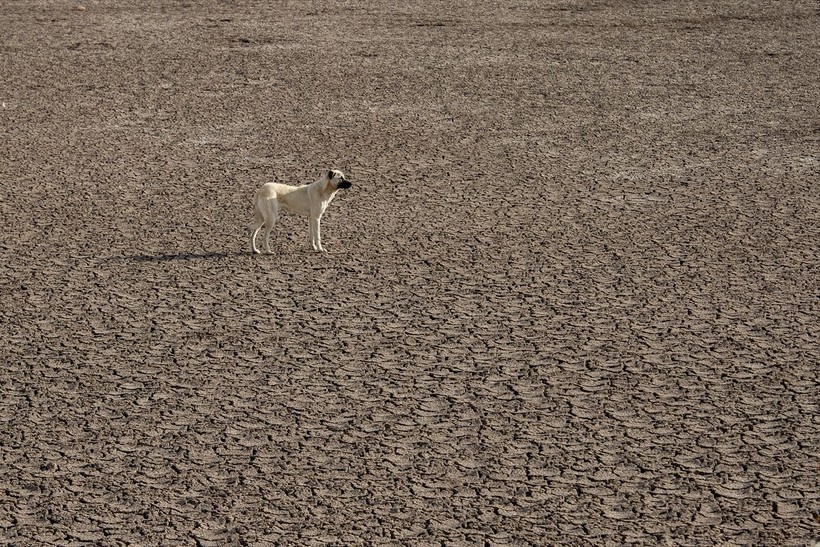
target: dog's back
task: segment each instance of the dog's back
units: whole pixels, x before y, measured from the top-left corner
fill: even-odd
[[[279,199],[299,189],[301,187],[277,183],[266,183],[259,188],[256,193],[255,198],[257,200],[261,198],[264,199],[269,199],[274,198]]]
[[[294,186],[278,183],[265,183],[256,193],[254,202],[258,210],[262,210],[270,200],[276,200],[281,208],[288,212],[294,212],[305,215],[309,214],[309,200],[307,194],[308,185],[298,186]]]

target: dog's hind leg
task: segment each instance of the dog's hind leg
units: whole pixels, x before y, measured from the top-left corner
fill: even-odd
[[[278,219],[279,213],[279,201],[274,197],[265,200],[261,209],[264,220],[265,229],[263,233],[263,237],[264,249],[266,254],[271,254],[270,243],[269,241],[270,235]]]

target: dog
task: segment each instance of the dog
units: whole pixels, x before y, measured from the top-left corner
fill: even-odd
[[[254,208],[254,220],[250,227],[252,252],[256,254],[261,253],[256,244],[257,233],[264,227],[264,250],[266,254],[271,254],[269,239],[272,231],[282,210],[308,217],[310,238],[313,250],[317,252],[327,252],[321,243],[320,222],[323,214],[339,190],[351,188],[352,184],[340,170],[329,170],[312,183],[300,186],[294,186],[277,183],[266,183],[255,194],[253,202]]]

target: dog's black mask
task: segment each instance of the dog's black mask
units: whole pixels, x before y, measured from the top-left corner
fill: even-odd
[[[338,183],[338,188],[343,189],[347,189],[351,187],[352,186],[351,182],[345,179],[343,179]]]

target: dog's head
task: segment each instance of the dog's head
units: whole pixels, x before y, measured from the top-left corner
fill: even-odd
[[[349,181],[341,171],[335,170],[330,170],[327,174],[328,179],[333,188],[338,189],[349,189],[352,185],[350,181]]]

